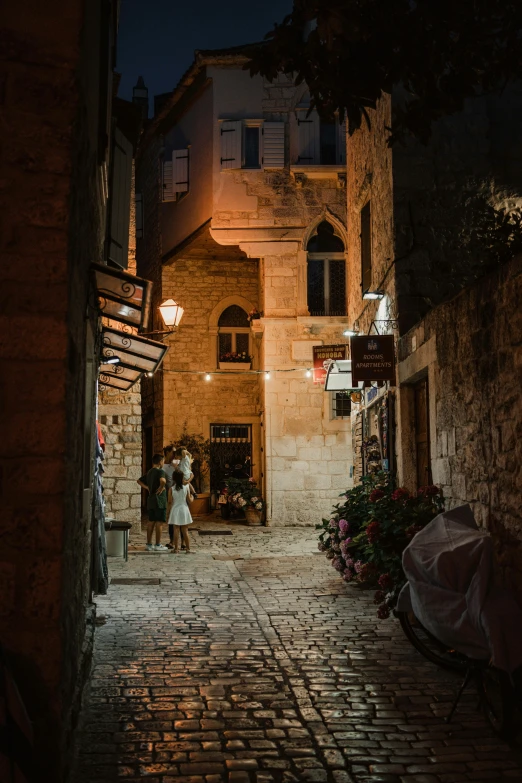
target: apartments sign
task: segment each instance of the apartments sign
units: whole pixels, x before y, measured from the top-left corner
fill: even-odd
[[[362,381],[389,381],[395,384],[395,348],[393,335],[368,335],[366,336],[358,336],[350,338],[350,346],[352,378],[354,383]]]

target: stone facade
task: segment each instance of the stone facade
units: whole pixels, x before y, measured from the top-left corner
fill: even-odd
[[[520,152],[513,140],[521,134],[522,100],[519,87],[510,87],[500,96],[467,101],[464,111],[435,123],[431,142],[426,146],[411,140],[388,149],[386,127],[391,125],[391,105],[400,96],[384,97],[370,114],[371,128],[363,127],[348,140],[349,304],[350,323],[356,322],[364,335],[374,318],[379,332],[394,333],[399,339],[398,385],[390,390],[390,403],[395,413],[395,451],[398,481],[414,491],[420,484],[418,440],[427,439],[422,444],[427,461],[427,478],[442,487],[449,506],[470,502],[480,523],[494,534],[505,583],[520,590],[520,517],[516,496],[518,440],[521,419],[519,349],[521,326],[516,301],[520,294],[520,262],[519,258],[485,278],[479,246],[474,257],[467,251],[469,235],[489,202],[495,206],[511,206],[520,203],[522,183]],[[361,208],[371,200],[372,288],[385,294],[380,301],[363,301],[359,286],[361,282]],[[353,419],[360,440],[370,433],[372,410],[366,408],[365,433],[361,431],[362,409]],[[424,412],[415,406],[419,383],[425,386]],[[359,476],[361,452],[357,448],[355,470]],[[418,424],[425,413],[425,426]]]
[[[103,481],[106,517],[133,523],[130,538],[141,533],[141,490],[136,480],[143,474],[142,463],[142,421],[141,390],[139,382],[129,392],[119,393],[114,389],[99,393],[98,404],[98,417],[106,444],[105,452]],[[130,205],[128,273],[136,274],[136,212],[134,196],[134,178],[133,176]],[[113,328],[118,328],[117,322],[112,322]]]
[[[331,419],[331,398],[305,374],[312,365],[312,345],[345,342],[341,332],[348,322],[345,315],[310,317],[307,300],[307,245],[321,221],[326,220],[347,248],[346,218],[345,165],[292,165],[298,158],[298,117],[305,119],[305,91],[282,75],[273,85],[243,71],[241,55],[199,53],[194,64],[144,135],[141,147],[138,179],[148,211],[154,212],[149,241],[138,247],[138,269],[148,276],[158,271],[159,256],[154,249],[159,241],[163,260],[162,296],[175,298],[186,310],[154,390],[155,421],[154,436],[155,449],[177,434],[186,422],[208,436],[208,423],[227,420],[233,407],[236,421],[246,422],[257,416],[259,431],[258,452],[252,456],[267,504],[267,518],[271,524],[314,524],[328,513],[342,490],[351,484],[351,433],[349,420]],[[270,372],[270,379],[261,376],[212,376],[212,381],[175,371],[216,367],[216,322],[210,323],[209,313],[235,297],[246,308],[255,304],[264,316],[252,324],[253,369]],[[250,122],[284,123],[284,160],[278,168],[222,169],[221,121],[241,117]],[[160,220],[151,202],[158,197],[158,164],[183,144],[191,147],[190,189],[186,197],[162,206]],[[212,139],[201,133],[201,106],[212,112],[208,119],[213,128]],[[194,224],[193,213],[208,221],[197,231],[182,230]],[[202,160],[209,162],[201,189],[197,190]],[[244,257],[238,266],[227,258],[228,252]],[[213,183],[212,199],[208,202],[208,181]],[[340,153],[344,153],[344,137],[340,134]]]
[[[0,274],[3,292],[1,361],[3,382],[2,403],[4,414],[0,460],[3,500],[0,521],[0,637],[35,729],[37,771],[41,780],[63,781],[70,755],[72,734],[89,660],[93,629],[90,579],[92,471],[97,360],[97,317],[90,288],[89,264],[103,257],[105,206],[104,191],[106,149],[98,133],[98,119],[107,107],[100,101],[98,64],[108,37],[100,42],[101,3],[70,2],[65,15],[63,3],[52,0],[45,4],[14,3],[3,9],[2,53],[0,57],[3,87],[0,153],[2,224],[0,243],[3,261]]]
[[[522,368],[522,318],[519,305],[522,295],[522,258],[519,257],[465,291],[451,301],[436,308],[399,341],[399,379],[407,394],[409,382],[428,371],[430,383],[431,445],[433,481],[441,486],[449,507],[470,502],[478,522],[494,534],[504,583],[515,590],[522,600],[522,518],[520,506],[520,488],[522,456],[522,402],[520,392]],[[405,453],[414,451],[412,429],[404,425],[401,446]],[[415,485],[414,467],[405,462],[403,479],[412,489]]]

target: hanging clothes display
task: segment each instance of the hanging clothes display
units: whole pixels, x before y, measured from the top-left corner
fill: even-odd
[[[109,581],[106,546],[105,529],[105,514],[102,482],[104,453],[100,440],[101,430],[98,424],[96,431],[96,450],[93,495],[93,512],[94,516],[93,525],[93,591],[98,594],[103,595],[107,594]]]

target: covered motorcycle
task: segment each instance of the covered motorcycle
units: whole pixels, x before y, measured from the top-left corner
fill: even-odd
[[[439,640],[471,658],[493,662],[494,666],[510,674],[522,665],[522,610],[509,592],[494,585],[493,560],[493,541],[485,531],[479,530],[469,505],[463,505],[440,514],[415,536],[403,554],[403,566],[408,582],[402,590],[396,608],[402,612],[412,611],[425,628]]]

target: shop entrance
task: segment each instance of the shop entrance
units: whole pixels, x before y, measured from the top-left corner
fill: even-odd
[[[415,416],[414,420],[415,434],[416,463],[417,479],[417,488],[432,484],[431,467],[430,442],[429,419],[429,402],[428,379],[426,378],[414,385],[414,406]]]
[[[223,480],[232,475],[246,475],[251,476],[252,438],[252,424],[210,424],[210,481],[212,490],[219,490]]]

